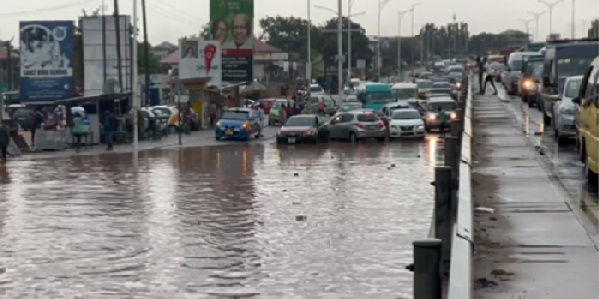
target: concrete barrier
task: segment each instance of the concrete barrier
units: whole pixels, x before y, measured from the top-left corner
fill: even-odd
[[[429,233],[429,238],[434,237],[436,241],[425,242],[425,244],[435,244],[439,254],[439,258],[418,258],[425,255],[422,251],[433,246],[415,246],[414,266],[408,268],[419,269],[419,276],[416,270],[414,279],[415,291],[415,298],[424,299],[438,299],[439,293],[434,291],[417,295],[417,291],[428,287],[432,290],[438,290],[443,280],[447,278],[447,292],[444,297],[450,299],[473,299],[473,206],[471,190],[472,122],[473,77],[471,73],[468,82],[466,101],[459,101],[459,112],[456,119],[452,124],[451,136],[444,139],[444,166],[436,167],[434,184],[435,188],[435,205],[432,218],[432,226]],[[423,273],[428,271],[432,273]]]

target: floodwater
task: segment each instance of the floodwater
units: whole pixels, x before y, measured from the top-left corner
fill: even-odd
[[[412,260],[412,240],[426,238],[431,220],[433,189],[430,184],[437,159],[437,138],[431,137],[426,141],[411,141],[384,145],[375,143],[295,146],[276,146],[269,142],[228,146],[142,152],[134,164],[131,154],[109,154],[28,161],[12,161],[0,167],[0,292],[4,298],[355,298],[412,298],[412,274],[404,269]]]

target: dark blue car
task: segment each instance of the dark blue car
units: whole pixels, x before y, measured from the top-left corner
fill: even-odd
[[[224,111],[216,125],[215,132],[216,140],[227,139],[249,140],[254,135],[258,138],[259,136],[261,123],[259,117],[258,112],[249,108],[229,108]]]

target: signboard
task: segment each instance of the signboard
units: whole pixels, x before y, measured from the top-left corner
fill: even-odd
[[[222,57],[221,44],[217,41],[208,41],[184,40],[180,48],[179,73],[179,79],[201,78],[210,77],[211,79],[208,84],[219,87],[220,88],[222,84]]]
[[[366,60],[362,59],[358,59],[360,60],[357,60],[356,65],[357,65],[357,69],[362,70],[366,69]]]
[[[222,84],[222,51],[219,41],[199,41],[198,48],[198,53],[199,63],[197,68],[198,72],[202,74],[202,77],[211,77],[209,84],[220,88]]]
[[[132,29],[131,17],[123,15],[119,16],[120,54],[120,64],[117,48],[117,33],[115,21],[115,17],[107,15],[105,16],[93,16],[81,17],[80,20],[83,42],[84,96],[91,96],[131,91],[134,83],[133,69],[133,65],[137,63],[137,57],[133,57],[132,39],[128,38]],[[121,78],[119,78],[119,65],[121,68]]]
[[[211,0],[210,5],[210,11],[211,31],[212,39],[217,41],[221,44],[222,52],[222,81],[231,83],[246,82],[251,82],[253,79],[253,65],[254,39],[253,35],[254,13],[254,0]]]
[[[67,99],[73,96],[73,75],[72,63],[73,57],[72,52],[73,30],[74,26],[72,21],[25,21],[19,23],[20,33],[20,100],[24,102],[43,102]]]

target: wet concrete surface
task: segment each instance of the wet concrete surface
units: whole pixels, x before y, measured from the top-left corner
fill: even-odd
[[[503,88],[499,86],[499,98],[508,108],[518,123],[522,125],[523,132],[530,140],[532,144],[548,163],[547,164],[552,171],[552,175],[569,195],[570,203],[584,210],[591,220],[597,225],[598,221],[598,191],[597,186],[592,186],[586,183],[586,175],[576,147],[574,137],[569,144],[559,146],[552,130],[552,127],[546,128],[543,121],[543,114],[535,107],[531,108],[523,104],[519,97],[509,96]]]
[[[578,206],[571,204],[574,200],[554,176],[552,167],[544,167],[549,162],[533,148],[530,138],[522,132],[523,126],[511,116],[511,107],[506,105],[493,96],[476,96],[474,103],[474,147],[473,194],[475,205],[493,209],[493,212],[476,210],[474,221],[476,242],[474,262],[474,276],[476,280],[475,298],[526,298],[531,299],[598,298],[598,234],[597,229]]]
[[[412,260],[412,240],[425,238],[429,230],[433,200],[433,167],[441,162],[440,145],[434,135],[423,141],[406,141],[381,144],[375,142],[360,144],[337,143],[313,145],[277,146],[270,140],[225,145],[141,151],[134,160],[131,153],[65,156],[35,160],[13,160],[0,167],[0,292],[4,298],[375,298],[412,298],[412,274],[404,269]]]

